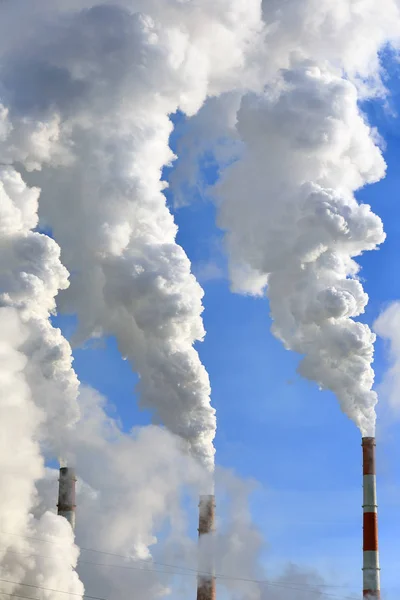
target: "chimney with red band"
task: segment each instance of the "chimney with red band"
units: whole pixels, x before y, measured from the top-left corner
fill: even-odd
[[[371,437],[364,437],[362,440],[363,458],[363,597],[372,600],[380,600],[380,574],[379,563],[378,540],[377,506],[376,485],[375,450],[375,438]]]

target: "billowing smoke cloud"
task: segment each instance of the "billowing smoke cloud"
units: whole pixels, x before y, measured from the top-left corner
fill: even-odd
[[[372,389],[374,377],[372,368],[374,335],[367,325],[353,319],[363,314],[368,298],[361,285],[358,266],[354,259],[365,251],[374,249],[384,241],[383,224],[367,205],[359,205],[354,194],[358,189],[383,177],[385,172],[378,134],[368,124],[358,105],[361,96],[385,93],[379,61],[379,50],[387,42],[397,43],[400,35],[400,16],[397,4],[389,0],[382,11],[368,2],[361,2],[356,12],[352,3],[309,2],[263,3],[263,14],[266,25],[265,41],[269,50],[268,59],[260,72],[265,89],[244,94],[240,101],[234,93],[212,100],[189,122],[186,135],[179,141],[182,148],[197,146],[199,154],[217,148],[215,157],[220,166],[221,176],[214,189],[219,211],[218,224],[224,230],[232,287],[236,292],[259,295],[265,291],[269,297],[274,333],[287,347],[303,356],[299,369],[301,374],[335,393],[344,412],[355,421],[363,435],[374,435],[376,394]],[[184,174],[179,166],[173,180],[177,205],[182,203],[181,191]],[[218,127],[212,126],[211,101],[226,109]],[[189,184],[193,185],[198,172],[192,167]],[[231,157],[226,157],[230,139],[232,148]]]
[[[353,84],[310,62],[301,62],[281,72],[280,77],[262,96],[244,98],[238,114],[237,130],[245,148],[242,159],[227,169],[217,188],[218,196],[223,199],[219,220],[221,227],[227,230],[226,239],[232,262],[231,273],[234,289],[260,294],[266,284],[273,321],[273,332],[288,348],[304,356],[299,369],[301,374],[336,394],[344,411],[356,422],[364,435],[372,435],[375,423],[372,361],[374,336],[366,325],[352,320],[363,313],[368,299],[357,276],[358,267],[352,258],[384,241],[382,223],[366,205],[359,205],[351,192],[368,182],[374,182],[384,174],[384,162],[367,126],[358,111],[356,90]]]
[[[209,111],[207,135],[220,144],[217,158],[226,171],[214,191],[220,202],[219,225],[225,230],[234,289],[258,295],[267,287],[276,334],[287,347],[303,355],[301,373],[336,393],[344,410],[367,435],[373,433],[375,419],[372,362],[374,336],[367,326],[353,320],[363,312],[367,299],[358,278],[355,257],[384,241],[381,220],[354,199],[354,191],[383,177],[385,166],[374,134],[356,106],[361,93],[384,93],[377,55],[380,46],[400,34],[397,3],[345,2],[230,0],[195,2],[176,0],[117,0],[97,6],[90,0],[28,2],[16,0],[0,6],[0,312],[2,404],[5,451],[1,455],[7,493],[0,500],[0,521],[11,534],[2,548],[2,564],[12,585],[30,584],[82,594],[83,588],[74,569],[79,555],[66,521],[39,509],[35,483],[43,472],[44,454],[77,460],[83,477],[82,510],[86,517],[78,534],[81,545],[104,546],[131,559],[151,560],[150,551],[167,512],[175,525],[166,547],[171,554],[196,557],[196,541],[184,541],[179,492],[182,485],[198,490],[204,487],[204,470],[213,471],[216,419],[210,403],[210,383],[193,344],[203,338],[202,291],[191,272],[189,260],[176,241],[176,226],[164,199],[163,169],[174,161],[168,140],[174,127],[170,116],[180,110],[189,117]],[[139,401],[192,451],[189,457],[172,434],[155,427],[123,437],[90,394],[81,395],[82,415],[77,404],[78,382],[72,367],[70,346],[48,319],[57,306],[79,318],[76,342],[109,335],[116,336],[121,353],[140,375]],[[127,595],[129,577],[111,578],[101,566],[89,580],[98,584],[98,595]],[[220,542],[230,553],[223,564],[230,569],[241,563],[256,577],[253,561],[244,562],[238,537],[228,532]],[[167,595],[168,582],[144,573],[135,589],[138,599]],[[63,551],[46,557],[32,541],[48,537],[63,545]],[[235,163],[220,138],[233,138]],[[245,517],[237,520],[242,536],[248,525]],[[136,470],[131,456],[149,462]],[[250,595],[232,584],[234,597]],[[252,548],[257,549],[258,537],[252,531]],[[121,512],[121,499],[133,516]],[[205,135],[194,127],[193,140]]]
[[[79,414],[77,403],[78,381],[73,371],[70,346],[50,323],[58,292],[69,287],[68,272],[60,260],[60,243],[63,262],[72,273],[72,286],[58,304],[79,317],[77,341],[111,334],[117,337],[120,349],[140,376],[139,391],[142,405],[153,410],[155,419],[180,436],[208,471],[213,471],[215,416],[211,407],[208,376],[193,346],[204,334],[201,314],[202,291],[191,273],[188,258],[175,241],[176,228],[163,196],[162,168],[175,159],[167,144],[173,127],[169,115],[179,110],[193,115],[209,94],[218,94],[245,79],[245,57],[250,42],[260,28],[260,2],[208,2],[200,6],[178,2],[115,2],[94,7],[92,2],[26,4],[18,1],[0,5],[0,161],[1,165],[0,242],[0,302],[6,323],[4,349],[5,408],[14,398],[25,417],[6,432],[15,446],[20,436],[24,437],[18,452],[11,443],[10,472],[15,462],[19,473],[3,506],[4,529],[21,541],[10,546],[28,549],[26,560],[7,560],[12,551],[6,546],[2,564],[14,583],[40,585],[43,595],[52,596],[49,588],[80,594],[84,591],[74,570],[78,554],[66,522],[47,512],[36,523],[32,516],[37,500],[35,484],[43,469],[44,454],[70,459],[72,443],[83,473],[92,460],[94,447],[79,441],[82,423],[89,428],[91,420]],[[89,521],[91,542],[96,542],[94,531],[102,531],[108,544],[116,538],[115,546],[123,553],[147,554],[160,511],[166,512],[173,485],[178,490],[178,457],[166,464],[161,452],[168,452],[168,439],[148,432],[142,450],[159,443],[160,451],[148,455],[157,463],[148,467],[160,472],[156,481],[135,481],[141,488],[135,529],[129,528],[116,500],[118,490],[129,501],[131,488],[124,479],[132,458],[123,444],[114,446],[102,430],[111,457],[103,462],[96,487],[87,486],[103,497],[104,514],[114,517],[114,529],[90,506],[98,522]],[[61,538],[63,551],[45,557],[27,540],[36,530],[37,538]],[[157,596],[163,592],[147,588],[144,597]],[[98,484],[104,469],[108,474],[104,488]],[[113,489],[111,507],[107,505],[106,489]],[[25,42],[15,46],[15,29]],[[12,504],[20,486],[19,503]]]
[[[48,320],[49,313],[54,307],[54,297],[58,289],[67,285],[67,273],[59,261],[59,249],[52,240],[32,231],[37,221],[37,201],[40,190],[27,188],[19,174],[11,167],[0,167],[0,378],[1,448],[0,457],[2,493],[0,503],[0,529],[3,533],[0,549],[0,558],[4,592],[26,596],[26,586],[42,586],[55,589],[62,589],[79,597],[83,592],[83,587],[74,569],[77,563],[78,551],[66,522],[47,511],[37,520],[32,517],[32,510],[37,502],[35,483],[43,474],[43,460],[39,440],[54,452],[58,451],[57,432],[61,435],[77,417],[77,379],[71,367],[71,354],[68,343],[63,339],[60,332],[52,328]],[[62,536],[61,551],[44,564],[37,552],[36,536],[52,540]],[[47,598],[56,596],[49,591]]]
[[[106,400],[92,389],[83,387],[79,397],[81,418],[75,430],[74,456],[68,456],[70,464],[75,460],[79,469],[77,504],[76,535],[81,551],[77,567],[87,594],[110,600],[118,600],[134,589],[137,600],[168,597],[183,598],[195,597],[198,563],[196,525],[198,514],[198,496],[208,475],[195,459],[182,450],[180,439],[164,429],[154,426],[142,427],[125,434],[105,412]],[[253,483],[244,481],[232,472],[217,468],[215,478],[218,497],[218,527],[213,543],[216,559],[215,567],[219,592],[230,598],[260,600],[270,594],[277,598],[290,598],[295,593],[305,598],[311,588],[310,597],[318,596],[316,591],[323,582],[316,576],[295,568],[288,568],[282,576],[267,577],[260,557],[265,543],[253,520],[249,508],[249,499],[255,487]],[[34,512],[38,518],[46,508],[53,507],[57,493],[57,470],[47,469],[46,475],[39,483],[41,503]],[[45,559],[52,554],[61,540],[54,539],[40,544],[38,553]]]
[[[36,34],[27,47],[14,48],[11,41],[2,63],[1,76],[4,101],[12,121],[20,123],[15,135],[27,155],[19,158],[27,171],[37,171],[27,179],[43,188],[40,204],[40,217],[62,248],[62,260],[72,274],[70,290],[60,298],[59,307],[79,315],[79,329],[75,341],[115,334],[122,354],[140,375],[139,391],[141,405],[152,410],[155,419],[186,440],[193,452],[212,470],[214,452],[212,443],[216,425],[214,410],[210,406],[210,383],[193,344],[205,336],[202,321],[202,290],[191,273],[189,260],[175,240],[176,228],[163,194],[162,169],[174,159],[168,143],[173,126],[169,115],[179,110],[191,115],[199,109],[208,94],[218,94],[253,76],[245,70],[247,54],[261,27],[260,2],[222,1],[214,3],[117,2],[93,7],[91,2],[75,3],[80,10],[49,10],[41,20],[35,8]],[[31,147],[40,136],[40,147],[32,154]],[[11,145],[8,160],[16,160]]]
[[[189,535],[186,511],[182,507],[182,500],[185,496],[192,505],[197,506],[198,493],[207,480],[206,472],[195,459],[182,450],[180,438],[159,427],[153,426],[135,429],[129,433],[123,433],[112,417],[105,415],[106,400],[92,389],[82,387],[80,395],[81,418],[74,431],[74,449],[67,456],[69,464],[76,463],[78,476],[76,534],[78,543],[82,548],[78,569],[88,594],[112,600],[123,597],[134,587],[137,599],[154,598],[167,596],[171,585],[176,593],[180,590],[174,585],[173,574],[177,569],[158,566],[158,562],[195,568],[188,580],[184,578],[183,584],[195,585],[196,553],[196,538]],[[37,510],[38,515],[47,507],[54,506],[57,489],[57,471],[48,470],[47,476],[39,485],[42,503]],[[40,553],[48,555],[52,548],[43,543]]]
[[[42,135],[47,135],[39,126],[27,124],[31,131],[30,148],[19,144],[18,127],[14,129],[6,109],[0,107],[0,226],[0,331],[1,375],[1,483],[3,491],[0,506],[0,528],[3,532],[0,553],[3,579],[7,582],[5,592],[26,595],[26,585],[38,585],[72,592],[78,596],[83,593],[83,587],[74,569],[78,556],[78,550],[74,543],[72,534],[63,520],[50,513],[44,513],[39,520],[33,519],[31,512],[37,501],[35,482],[43,473],[43,459],[39,441],[53,455],[59,453],[66,432],[79,416],[76,399],[79,384],[71,365],[71,349],[59,331],[50,325],[49,316],[55,310],[55,294],[68,286],[68,273],[60,261],[60,249],[52,239],[36,232],[39,189],[28,187],[14,168],[5,164],[14,160],[19,160],[40,154]],[[42,536],[52,539],[63,536],[61,554],[55,555],[45,565],[38,555],[35,539]]]
[[[48,318],[55,308],[55,297],[59,289],[65,289],[68,285],[68,273],[59,260],[60,249],[52,239],[33,231],[38,221],[37,213],[39,189],[27,187],[18,172],[10,166],[1,166],[0,171],[0,192],[1,198],[0,217],[1,247],[0,270],[0,306],[13,308],[18,312],[29,333],[23,343],[23,352],[28,358],[24,372],[38,406],[44,410],[45,420],[45,430],[42,435],[48,435],[54,453],[59,451],[60,447],[62,431],[77,420],[78,414],[76,399],[78,387],[77,379],[72,367],[71,351],[68,343],[63,339],[59,330],[52,327]],[[0,146],[0,157],[6,156],[8,151]],[[11,127],[6,119],[2,123]],[[5,138],[5,147],[9,140]]]

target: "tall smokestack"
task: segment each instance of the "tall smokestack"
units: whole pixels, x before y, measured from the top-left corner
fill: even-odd
[[[75,527],[75,488],[76,478],[74,469],[67,467],[61,467],[59,473],[59,487],[58,502],[57,506],[58,510],[58,514],[66,518],[74,531]]]
[[[200,562],[199,571],[208,574],[199,574],[197,588],[197,600],[216,600],[216,583],[214,574],[214,562],[213,549],[205,546],[201,544],[202,536],[214,534],[215,528],[215,499],[213,495],[200,495],[199,512],[199,528]]]
[[[374,437],[364,437],[362,440],[363,458],[363,565],[363,597],[372,600],[380,600],[380,574],[379,563],[378,540],[377,506],[376,483],[375,450],[376,443]]]

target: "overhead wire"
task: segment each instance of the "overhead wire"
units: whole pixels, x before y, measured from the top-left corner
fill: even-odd
[[[187,576],[196,576],[200,575],[207,576],[213,576],[216,580],[229,581],[238,581],[273,587],[300,592],[305,592],[317,594],[321,597],[328,598],[333,598],[339,600],[358,600],[353,596],[344,596],[335,594],[327,593],[313,586],[305,587],[299,587],[296,582],[289,583],[284,583],[276,581],[259,580],[248,578],[228,576],[199,571],[195,573],[186,573],[170,571],[162,571],[155,569],[146,567],[122,565],[112,565],[105,563],[97,563],[86,561],[80,561],[89,564],[104,567],[114,567],[138,571],[144,571],[170,575]],[[105,598],[101,598],[96,596],[85,594],[81,594],[64,590],[58,590],[32,584],[26,584],[0,578],[0,582],[4,582],[16,585],[24,586],[48,591],[82,597],[91,600],[108,600]],[[53,558],[47,556],[35,555],[44,558]]]
[[[2,594],[12,597],[14,597],[22,599],[31,600],[40,600],[39,598],[27,596],[23,596],[0,590],[0,595],[4,595]]]
[[[11,580],[5,579],[0,578],[0,582],[4,582],[16,585],[49,591],[57,593],[68,594],[68,595],[77,596],[82,598],[86,598],[89,600],[107,600],[107,599],[85,594],[82,594],[75,592],[59,590],[55,590],[55,589],[37,585],[33,584],[24,583],[16,582]],[[4,592],[7,593],[9,592]]]
[[[189,571],[191,573],[174,573],[176,574],[213,576],[217,578],[226,579],[231,579],[249,581],[245,578],[234,578],[220,574],[216,574],[185,566],[181,566],[174,564],[164,563],[152,560],[150,564],[148,560],[139,558],[134,558],[135,561],[158,566]],[[81,559],[79,559],[79,563],[87,564],[91,565],[111,567],[123,569],[139,570],[151,570],[146,567],[143,568],[126,565],[119,565],[103,563],[98,563]],[[126,560],[128,556],[101,550],[90,548],[86,548],[82,546],[78,546],[80,551],[86,551],[119,558]],[[57,545],[62,545],[61,542],[50,540],[46,540],[34,537],[23,536],[19,534],[15,534],[10,532],[0,531],[1,533],[35,541]],[[318,588],[322,587],[331,589],[336,588],[344,588],[344,585],[338,585],[320,584]],[[303,585],[308,589],[309,587],[318,587],[307,584],[300,583],[295,585]],[[270,583],[266,580],[250,580],[259,583]],[[43,558],[53,558],[43,555],[36,555]],[[168,571],[155,571],[162,573],[171,573]]]
[[[29,587],[37,589],[76,596],[78,596],[92,600],[109,600],[106,598],[62,590],[58,590],[37,585],[21,583],[4,579],[0,579],[0,581],[20,586]],[[313,590],[307,590],[292,586],[264,581],[240,578],[239,580],[249,582],[271,586],[295,591],[308,592],[313,592]],[[315,592],[324,597],[335,598],[339,600],[358,600],[353,596],[339,596],[315,590]],[[38,600],[40,599],[26,596],[20,596],[16,594],[0,590],[0,594],[2,593],[20,598],[26,598],[30,600]],[[149,571],[155,571],[152,569],[146,569]],[[177,574],[181,576],[181,573]],[[215,579],[218,579],[217,575]]]

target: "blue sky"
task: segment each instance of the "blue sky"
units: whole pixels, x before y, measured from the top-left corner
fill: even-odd
[[[285,350],[271,335],[267,300],[232,295],[227,279],[222,276],[200,278],[204,289],[206,339],[198,348],[211,379],[213,405],[217,408],[218,428],[216,443],[218,465],[233,469],[244,478],[253,478],[261,484],[252,497],[253,517],[266,539],[264,559],[267,570],[274,574],[289,561],[317,569],[332,583],[347,585],[356,594],[361,586],[361,459],[360,434],[354,425],[341,412],[333,394],[319,392],[315,385],[303,380],[296,374],[297,356]],[[397,206],[400,186],[400,121],[394,113],[396,108],[400,111],[399,67],[389,59],[385,62],[390,74],[388,85],[392,93],[390,100],[392,113],[379,102],[370,102],[364,106],[371,124],[377,126],[386,141],[385,157],[389,167],[386,180],[359,192],[359,199],[369,203],[384,221],[388,239],[379,252],[370,252],[361,258],[362,274],[371,301],[364,318],[370,325],[387,303],[400,297],[400,279],[396,274],[400,251],[400,211]],[[397,598],[400,586],[397,582],[397,549],[400,532],[400,485],[399,452],[395,445],[400,426],[381,411],[382,424],[378,428],[378,454],[382,588],[388,592],[387,598]],[[75,350],[75,368],[82,382],[91,385],[107,396],[125,429],[150,422],[150,415],[138,410],[133,390],[137,379],[126,362],[121,360],[114,339],[109,339],[104,344]],[[224,264],[213,205],[206,200],[199,200],[175,213],[179,229],[178,240],[192,261],[194,271],[204,275],[206,264]],[[382,342],[377,341],[375,366],[378,384],[387,367],[387,350]],[[73,328],[73,319],[56,318],[68,338]],[[339,588],[332,590],[333,597],[343,597]],[[212,169],[205,172],[206,177],[214,176]]]

